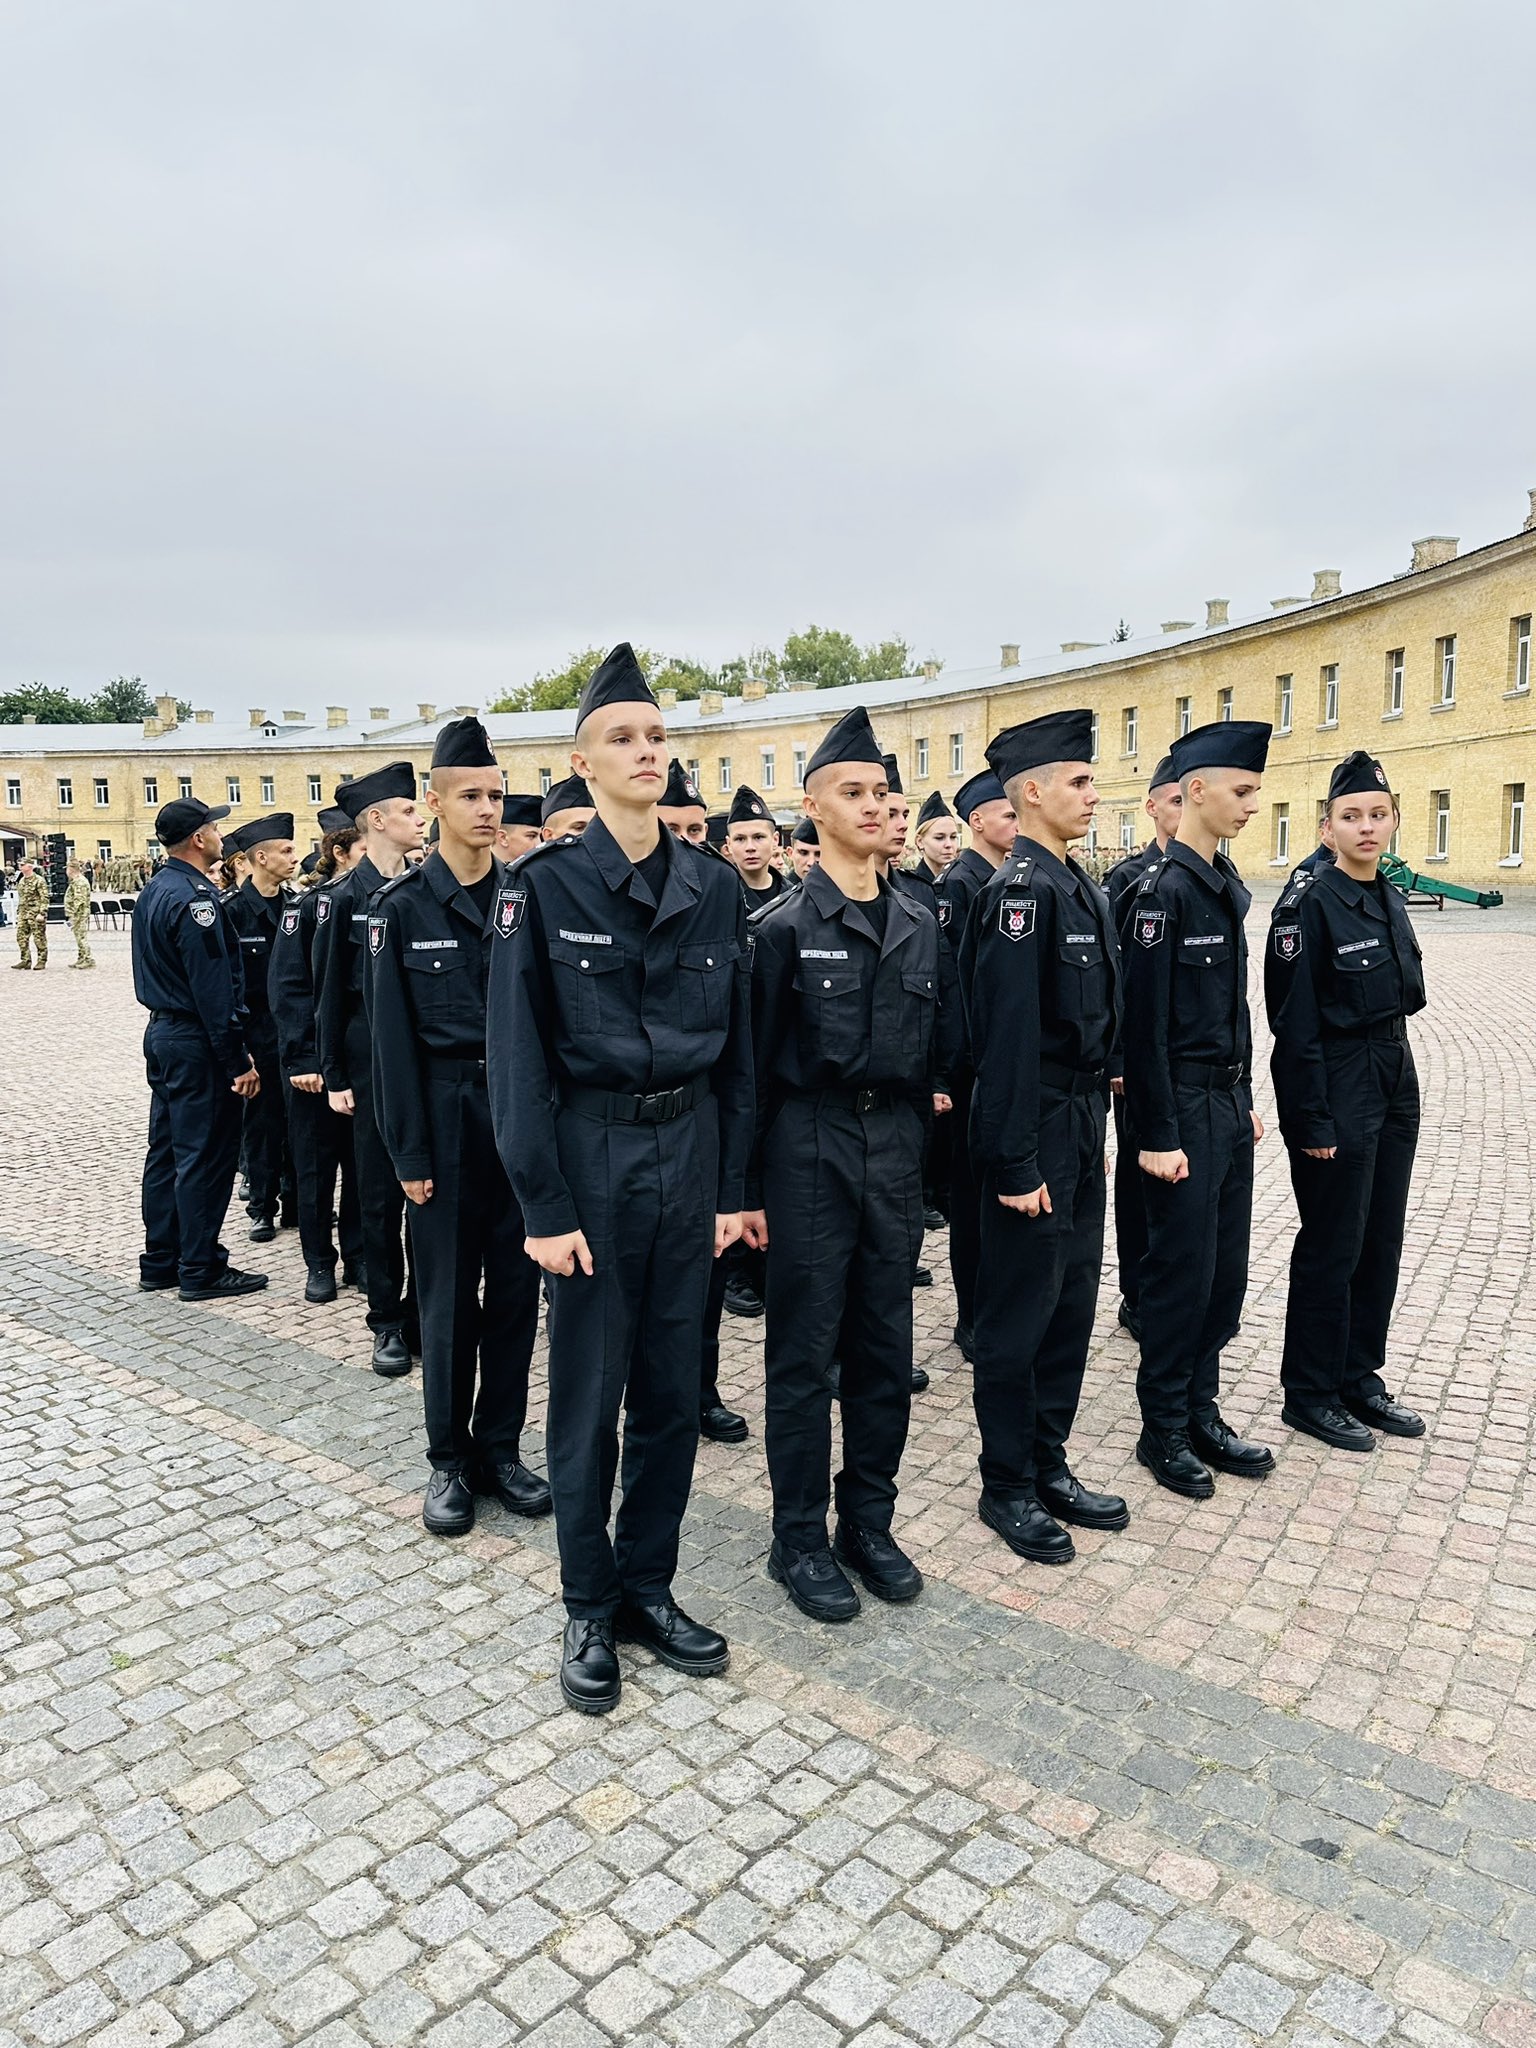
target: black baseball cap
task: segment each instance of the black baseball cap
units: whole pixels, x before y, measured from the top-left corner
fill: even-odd
[[[161,807],[155,818],[155,833],[162,846],[174,846],[185,842],[204,825],[227,817],[230,813],[230,806],[211,807],[194,797],[176,799]]]

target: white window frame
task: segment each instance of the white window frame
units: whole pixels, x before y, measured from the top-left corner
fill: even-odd
[[[1290,812],[1288,803],[1280,803],[1273,806],[1273,858],[1272,865],[1288,864],[1290,856]]]
[[[73,808],[74,802],[72,777],[58,777],[57,782],[58,808],[63,809]]]
[[[1124,707],[1122,724],[1123,754],[1127,757],[1134,757],[1138,752],[1138,735],[1139,729],[1138,706]]]
[[[1325,730],[1337,727],[1339,720],[1339,666],[1336,662],[1322,665],[1320,676],[1321,687],[1320,724]]]
[[[1218,691],[1218,722],[1231,722],[1234,714],[1233,695],[1233,687],[1227,686]]]
[[[308,800],[311,805],[319,806],[322,802],[322,794],[323,790],[322,777],[317,774],[310,774],[307,779]]]
[[[540,767],[538,773],[539,793],[541,797],[548,796],[553,786],[553,771],[547,767]]]
[[[104,776],[95,776],[93,780],[93,790],[95,806],[99,808],[110,808],[110,787],[109,778]]]
[[[1132,813],[1122,811],[1120,815],[1119,832],[1119,842],[1122,853],[1128,853],[1133,850],[1135,841],[1135,821]]]
[[[1401,716],[1404,708],[1406,663],[1405,648],[1389,650],[1387,657],[1387,702],[1384,717],[1395,718]]]
[[[1513,622],[1514,636],[1511,694],[1527,694],[1531,685],[1532,615],[1526,614],[1515,618]]]
[[[113,858],[111,840],[97,840],[96,858],[101,861],[109,861]]]
[[[1451,634],[1441,637],[1436,647],[1439,660],[1439,693],[1437,701],[1438,708],[1453,708],[1456,697],[1457,635]]]
[[[178,794],[180,800],[192,799],[193,794],[193,778],[188,775],[180,775],[178,779]]]
[[[1525,793],[1526,785],[1522,782],[1505,786],[1508,809],[1506,836],[1506,851],[1499,865],[1517,866],[1523,864],[1524,817],[1526,808]]]
[[[950,770],[951,774],[963,774],[965,770],[964,732],[952,732],[949,737]]]
[[[697,789],[702,789],[701,763],[698,758],[689,758],[685,764],[686,773]]]
[[[1448,790],[1433,792],[1434,804],[1432,815],[1434,833],[1430,858],[1437,861],[1449,859],[1451,794]]]
[[[8,808],[17,809],[21,808],[23,799],[22,790],[22,780],[18,777],[8,777],[6,783],[6,803]]]
[[[1177,737],[1183,737],[1193,729],[1192,699],[1187,695],[1176,700]]]
[[[158,777],[151,776],[143,778],[143,797],[146,805],[158,805]]]
[[[241,780],[239,776],[226,776],[226,801],[232,806],[239,806],[242,800],[241,793]]]
[[[270,776],[262,776],[260,780],[260,800],[263,805],[269,805],[275,803],[275,778]]]
[[[1277,676],[1277,705],[1276,734],[1288,734],[1292,731],[1294,711],[1294,674],[1287,673]]]
[[[919,737],[915,743],[916,777],[920,782],[929,778],[929,741],[927,737]]]
[[[776,747],[760,747],[760,766],[761,788],[766,791],[774,790],[776,783]]]
[[[722,795],[731,794],[733,787],[733,779],[732,756],[717,757],[718,779],[718,787]]]

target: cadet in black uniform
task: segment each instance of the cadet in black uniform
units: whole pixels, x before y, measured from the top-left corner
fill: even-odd
[[[1107,899],[1068,851],[1089,830],[1098,800],[1092,775],[1093,717],[1087,710],[1051,713],[996,734],[986,754],[1021,822],[1013,853],[976,900],[961,947],[960,970],[974,1071],[971,1153],[982,1178],[974,1401],[981,1439],[979,1516],[1020,1556],[1046,1564],[1066,1563],[1076,1552],[1063,1523],[1099,1530],[1122,1530],[1130,1518],[1123,1498],[1085,1489],[1069,1469],[1066,1447],[1080,1398],[1102,1264],[1105,1209],[1105,1125],[1118,999],[1117,947]]]
[[[216,822],[229,812],[186,797],[161,807],[154,828],[167,857],[139,894],[130,931],[136,1000],[151,1012],[143,1043],[152,1103],[142,1189],[145,1249],[140,1261],[140,1288],[147,1292],[178,1286],[182,1300],[220,1299],[265,1288],[268,1276],[234,1269],[219,1238],[239,1155],[241,1107],[260,1089],[260,1077],[245,1043],[243,988],[238,944],[207,874],[222,850]]]
[[[860,1605],[845,1568],[881,1599],[906,1602],[921,1592],[922,1576],[890,1536],[897,1473],[908,1430],[912,1355],[911,1277],[922,1236],[920,1172],[924,1103],[948,1110],[947,1097],[934,1098],[940,941],[932,914],[876,877],[874,863],[889,826],[884,766],[865,711],[857,707],[833,725],[807,765],[804,801],[817,826],[823,858],[792,894],[759,915],[753,926],[753,1047],[758,1089],[758,1139],[746,1233],[769,1253],[765,1359],[767,1456],[774,1501],[774,1537],[768,1569],[802,1611],[819,1620],[847,1621]],[[831,1367],[840,1354],[843,1469],[829,1486]],[[836,1556],[827,1547],[828,1494],[836,1491]]]
[[[352,1119],[333,1112],[326,1098],[316,1038],[313,965],[317,913],[322,891],[365,854],[363,840],[346,812],[334,807],[320,812],[318,822],[324,837],[321,852],[312,858],[325,877],[281,910],[268,979],[295,1182],[298,1232],[307,1272],[304,1300],[315,1305],[337,1299],[334,1217],[340,1241],[343,1280],[357,1286],[364,1276],[361,1223],[352,1140]]]
[[[406,865],[406,854],[422,844],[422,822],[416,803],[416,775],[410,762],[401,760],[336,789],[335,801],[364,831],[367,850],[355,867],[317,900],[314,961],[318,1050],[330,1108],[352,1119],[363,1233],[368,1303],[367,1324],[373,1335],[373,1369],[383,1377],[399,1377],[410,1370],[415,1303],[407,1293],[403,1193],[378,1128],[373,1097],[372,1056],[364,996],[368,901],[379,886]]]
[[[819,838],[815,824],[806,817],[796,823],[791,834],[789,851],[795,883],[802,883],[807,869],[820,861]]]
[[[551,1510],[550,1488],[519,1461],[540,1295],[539,1271],[523,1252],[525,1226],[494,1142],[487,1091],[485,986],[492,950],[513,937],[514,894],[506,868],[492,853],[502,810],[501,774],[483,725],[472,714],[450,722],[437,733],[426,803],[440,831],[435,857],[383,884],[369,903],[367,997],[375,1109],[380,1133],[408,1202],[420,1313],[427,1450],[432,1471],[423,1508],[423,1524],[434,1535],[463,1535],[473,1526],[475,1493],[494,1495],[514,1515],[537,1518]]]
[[[745,783],[736,789],[728,815],[725,845],[726,856],[738,873],[748,914],[761,910],[787,891],[785,880],[771,863],[778,844],[776,827],[763,799]]]
[[[680,760],[674,757],[669,765],[666,789],[658,810],[659,821],[676,836],[697,847],[707,847],[707,812],[702,796]]]
[[[546,842],[569,836],[579,836],[596,815],[588,785],[580,776],[572,775],[554,786],[541,802],[541,839]]]
[[[574,763],[590,783],[598,814],[579,839],[555,840],[524,857],[513,877],[512,939],[494,945],[489,990],[488,1045],[492,1114],[499,1148],[526,1220],[528,1253],[551,1277],[547,1453],[568,1615],[561,1671],[563,1697],[584,1712],[608,1712],[621,1695],[614,1631],[646,1644],[675,1669],[702,1676],[725,1668],[726,1642],[679,1611],[670,1592],[698,1434],[701,1325],[710,1260],[739,1234],[743,1178],[753,1129],[746,927],[736,879],[657,825],[669,757],[663,719],[628,643],[616,648],[589,680],[578,710]],[[607,1531],[624,1409],[623,1496],[612,1541]]]
[[[1117,1322],[1134,1337],[1139,1338],[1140,1265],[1146,1249],[1144,1178],[1134,1147],[1126,1137],[1121,1048],[1117,1042],[1112,1058],[1112,1102],[1117,1147],[1114,1177],[1115,1236],[1121,1299]],[[1155,767],[1144,806],[1155,830],[1150,844],[1119,862],[1109,873],[1105,886],[1122,951],[1126,940],[1129,910],[1136,889],[1150,867],[1164,857],[1169,842],[1176,836],[1183,795],[1170,758],[1165,756]]]
[[[542,799],[539,795],[505,792],[502,798],[501,823],[497,833],[495,847],[496,857],[506,863],[514,862],[540,841],[542,834]]]
[[[1251,898],[1218,842],[1234,837],[1255,814],[1271,728],[1262,722],[1226,721],[1198,728],[1174,742],[1170,753],[1185,798],[1178,836],[1132,897],[1124,959],[1124,1078],[1128,1135],[1146,1177],[1148,1248],[1141,1270],[1141,1340],[1137,1390],[1144,1424],[1136,1456],[1161,1485],[1190,1498],[1208,1498],[1214,1490],[1212,1470],[1261,1479],[1274,1467],[1269,1449],[1240,1439],[1222,1419],[1218,1404],[1220,1352],[1239,1329],[1248,1271],[1254,1145],[1263,1128],[1252,1106],[1250,1024],[1246,992],[1247,951],[1243,923]]]
[[[1340,1448],[1368,1452],[1375,1444],[1372,1428],[1407,1438],[1424,1434],[1424,1420],[1389,1396],[1382,1378],[1421,1111],[1418,1082],[1404,1019],[1425,1007],[1421,951],[1403,899],[1376,871],[1399,820],[1382,765],[1358,751],[1334,769],[1324,825],[1330,857],[1313,871],[1299,870],[1275,907],[1265,961],[1265,993],[1274,1040],[1272,1077],[1301,1223],[1291,1261],[1281,1375],[1288,1426]]]
[[[246,1040],[261,1079],[260,1092],[243,1107],[243,1152],[250,1191],[247,1201],[251,1242],[270,1242],[275,1236],[280,1202],[284,1228],[296,1222],[292,1158],[288,1152],[284,1096],[276,1028],[269,997],[269,975],[282,912],[289,900],[286,886],[297,866],[292,813],[278,813],[252,822],[225,836],[224,846],[246,856],[248,875],[224,906],[240,943],[247,1013]]]
[[[915,843],[920,859],[911,872],[915,879],[931,887],[940,879],[959,852],[959,826],[941,791],[934,789],[925,800],[918,813],[915,831]]]
[[[995,775],[988,768],[969,779],[956,794],[955,809],[971,831],[973,846],[959,854],[934,883],[934,905],[941,931],[955,953],[961,945],[972,904],[1010,852],[1017,826],[1016,815]],[[980,1194],[969,1153],[971,1071],[967,1053],[952,1076],[954,1108],[949,1130],[949,1257],[958,1310],[954,1341],[968,1362],[974,1362],[974,1316],[980,1241]]]

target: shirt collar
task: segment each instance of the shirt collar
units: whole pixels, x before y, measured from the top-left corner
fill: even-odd
[[[1376,889],[1345,874],[1334,861],[1320,865],[1313,873],[1313,887],[1326,887],[1332,890],[1353,908],[1384,921],[1387,913],[1380,894]]]

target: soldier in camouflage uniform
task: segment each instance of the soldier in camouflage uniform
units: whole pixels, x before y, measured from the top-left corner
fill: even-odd
[[[32,948],[36,951],[35,967],[39,970],[46,968],[48,953],[47,930],[48,887],[43,877],[36,872],[35,862],[24,861],[21,866],[17,900],[17,935],[21,958],[14,965],[14,971],[28,971],[33,967]]]
[[[88,939],[91,902],[90,888],[80,862],[70,862],[67,869],[68,879],[63,900],[63,907],[77,945],[77,959],[68,965],[74,969],[89,969],[95,966]]]

